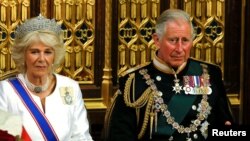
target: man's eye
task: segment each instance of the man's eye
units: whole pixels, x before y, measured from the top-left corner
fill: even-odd
[[[168,40],[172,43],[176,43],[177,39],[170,39]]]
[[[46,54],[52,54],[54,52],[50,51],[45,51]]]
[[[191,40],[187,39],[183,39],[183,42],[189,42]]]

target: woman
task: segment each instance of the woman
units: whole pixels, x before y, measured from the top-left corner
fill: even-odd
[[[63,40],[61,34],[61,27],[53,20],[47,19],[40,15],[39,16],[26,21],[16,29],[15,39],[12,51],[12,57],[16,64],[20,72],[16,77],[4,80],[0,84],[0,109],[21,116],[24,129],[27,133],[31,140],[37,141],[44,140],[50,140],[48,141],[58,140],[62,141],[77,140],[92,141],[92,138],[89,132],[89,123],[87,117],[87,111],[83,103],[81,90],[77,82],[67,77],[54,73],[54,71],[60,64],[65,52]]]

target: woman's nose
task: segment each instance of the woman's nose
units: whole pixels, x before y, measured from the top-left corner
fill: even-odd
[[[43,60],[41,61],[45,60],[45,56],[44,53],[40,53],[39,56],[39,60]]]

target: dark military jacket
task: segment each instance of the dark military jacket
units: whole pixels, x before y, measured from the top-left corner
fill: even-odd
[[[231,121],[233,124],[233,120],[223,83],[221,70],[218,66],[196,60],[190,58],[187,62],[185,68],[177,74],[177,78],[180,80],[179,83],[182,88],[177,94],[174,90],[175,82],[174,83],[175,76],[160,70],[152,63],[129,70],[127,73],[120,77],[119,81],[120,87],[114,98],[108,114],[108,132],[106,140],[109,141],[147,141],[151,140],[156,141],[166,141],[170,140],[177,141],[185,141],[188,139],[195,141],[207,140],[208,130],[204,129],[207,127],[224,126],[225,121]],[[176,122],[184,127],[190,127],[190,124],[194,122],[199,112],[199,106],[203,97],[202,94],[194,94],[197,93],[204,93],[199,89],[193,94],[189,94],[183,89],[187,82],[191,87],[195,87],[193,81],[195,79],[200,79],[204,73],[208,73],[209,79],[209,86],[211,89],[210,94],[207,95],[207,100],[210,109],[206,119],[202,121],[194,132],[186,133],[180,133],[172,125],[167,122],[166,116],[163,116],[163,112],[152,113],[152,107],[158,106],[154,104],[152,97],[150,100],[150,95],[152,95],[152,88],[146,83],[146,79],[139,71],[144,69],[153,81],[158,90],[162,93],[162,98],[167,106],[169,111]],[[186,81],[187,77],[191,79],[191,81]],[[198,88],[199,84],[195,84]],[[209,126],[204,126],[205,124]]]

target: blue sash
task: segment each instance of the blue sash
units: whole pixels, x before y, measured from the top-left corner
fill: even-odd
[[[46,118],[43,114],[38,108],[34,102],[32,100],[29,95],[23,87],[20,81],[16,78],[11,78],[13,79],[9,79],[9,80],[14,87],[17,91],[17,93],[20,97],[25,105],[28,109],[32,117],[34,117],[34,119],[40,130],[45,140],[50,141],[57,141],[59,140],[54,131],[50,125],[49,121]]]

